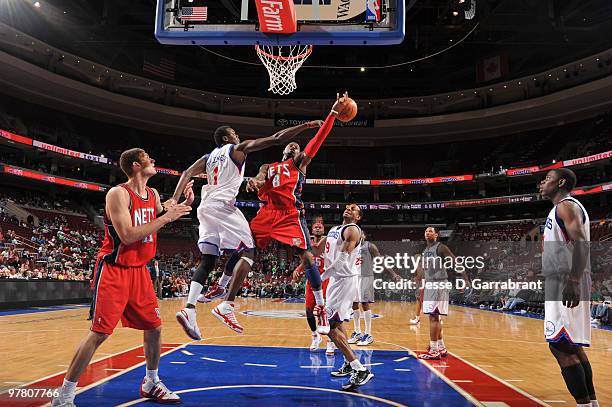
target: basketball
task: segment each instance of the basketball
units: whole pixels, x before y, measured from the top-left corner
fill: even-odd
[[[348,122],[355,118],[358,111],[357,103],[352,99],[346,96],[346,99],[340,106],[338,113],[338,119],[343,122]]]

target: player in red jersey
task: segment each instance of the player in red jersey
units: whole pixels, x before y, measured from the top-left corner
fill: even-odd
[[[326,237],[324,234],[324,226],[320,220],[316,220],[312,227],[311,246],[311,250],[314,262],[320,274],[324,274],[324,252]],[[322,340],[317,331],[317,327],[315,318],[313,311],[316,304],[314,293],[308,280],[305,287],[305,309],[307,321],[312,334],[312,341],[309,349],[313,351],[317,351]],[[302,277],[304,271],[304,267],[301,263],[294,272],[293,277],[294,281],[299,281]],[[327,340],[326,354],[330,355],[334,355],[335,346],[331,340]],[[330,279],[325,279],[322,283],[322,293],[325,300],[326,289]]]
[[[90,362],[95,352],[113,331],[120,318],[124,326],[144,331],[144,351],[146,362],[146,375],[140,387],[141,396],[163,403],[180,403],[180,397],[165,386],[157,375],[161,349],[161,322],[157,300],[146,264],[155,255],[157,247],[156,233],[161,227],[189,213],[194,196],[191,182],[185,189],[186,201],[171,207],[164,215],[158,216],[163,210],[158,192],[146,185],[149,178],[156,174],[155,161],[142,149],[135,148],[122,152],[119,165],[127,176],[128,181],[110,189],[106,196],[105,218],[105,238],[97,258],[94,279],[94,295],[90,312],[92,323],[91,330],[81,343],[68,369],[58,395],[52,402],[52,406],[73,406],[78,379]]]
[[[332,128],[338,111],[349,97],[346,92],[342,97],[338,97],[325,121],[313,139],[307,145],[304,150],[300,152],[300,146],[294,142],[289,143],[283,151],[283,158],[281,162],[261,165],[258,175],[248,181],[247,191],[258,191],[258,197],[263,203],[255,218],[251,221],[250,225],[257,248],[265,248],[273,239],[297,249],[308,280],[312,288],[317,308],[322,312],[318,313],[320,326],[328,326],[324,303],[320,274],[315,264],[311,249],[310,238],[305,219],[304,205],[301,199],[302,187],[305,181],[307,168]]]

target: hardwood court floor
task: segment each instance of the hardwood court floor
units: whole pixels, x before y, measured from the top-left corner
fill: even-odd
[[[541,320],[463,307],[451,306],[450,315],[444,321],[444,339],[450,352],[538,398],[552,405],[573,405],[558,368],[543,339],[543,324]],[[88,330],[87,309],[77,309],[6,316],[0,317],[0,391],[65,370],[77,346]],[[239,301],[238,318],[246,330],[242,335],[235,333],[219,323],[210,313],[211,305],[198,305],[198,318],[204,339],[197,343],[225,345],[307,347],[311,340],[305,319],[297,317],[305,305],[300,303],[282,303],[269,300],[248,299]],[[399,350],[403,349],[424,350],[428,343],[428,322],[423,317],[420,327],[410,327],[406,321],[413,315],[414,303],[387,302],[373,304],[373,312],[383,316],[373,320],[373,334],[375,341],[369,348],[376,349]],[[587,350],[593,369],[596,388],[601,405],[612,405],[612,331],[593,329],[592,348]],[[173,317],[183,304],[181,299],[160,301],[161,314],[164,322],[163,343],[191,343]],[[142,344],[142,335],[139,331],[118,327],[113,335],[102,346],[93,359],[124,351]],[[352,332],[352,322],[346,330]]]

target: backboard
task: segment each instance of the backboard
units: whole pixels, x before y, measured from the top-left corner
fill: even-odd
[[[270,34],[261,32],[255,2],[251,0],[157,0],[155,35],[159,42],[166,44],[183,45],[291,45],[298,44],[321,45],[384,45],[401,43],[404,37],[404,21],[405,17],[404,0],[293,0],[297,19],[297,31],[292,34]],[[262,0],[271,4],[275,0]]]

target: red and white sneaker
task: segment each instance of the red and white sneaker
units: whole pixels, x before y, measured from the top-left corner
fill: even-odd
[[[227,289],[215,284],[210,287],[205,294],[200,294],[197,299],[198,302],[204,303],[208,303],[214,300],[222,297],[226,295]]]
[[[448,356],[448,352],[447,352],[446,348],[441,348],[443,349],[439,349],[438,352],[440,354],[441,358],[444,358]]]
[[[186,334],[192,339],[197,340],[201,340],[201,334],[199,328],[197,324],[196,312],[195,308],[183,308],[182,310],[176,313],[176,318],[179,323],[182,327]]]
[[[329,334],[330,329],[327,312],[324,305],[315,305],[313,312],[317,318],[317,333],[325,335]]]
[[[160,381],[154,382],[150,380],[145,377],[141,385],[140,392],[141,396],[145,398],[151,399],[155,401],[163,404],[167,404],[180,403],[181,399],[177,394],[171,391]]]
[[[234,304],[226,305],[225,303],[221,303],[210,312],[220,321],[228,327],[238,333],[243,333],[243,328],[238,322],[235,316],[234,311]]]
[[[441,358],[441,356],[439,352],[438,351],[434,351],[430,349],[428,351],[419,355],[418,356],[419,359],[428,360],[440,360]]]

